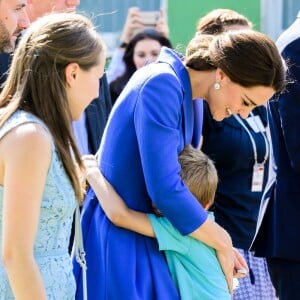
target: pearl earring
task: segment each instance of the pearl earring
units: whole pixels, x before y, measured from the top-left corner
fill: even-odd
[[[233,114],[230,108],[228,107],[225,108],[227,113],[229,116]]]
[[[219,82],[217,80],[214,84],[214,89],[216,90],[220,90],[221,86]]]

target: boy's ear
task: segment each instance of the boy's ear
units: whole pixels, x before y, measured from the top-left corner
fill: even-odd
[[[65,69],[66,82],[71,88],[74,85],[78,76],[78,73],[80,68],[78,64],[76,63],[71,63],[67,65]]]

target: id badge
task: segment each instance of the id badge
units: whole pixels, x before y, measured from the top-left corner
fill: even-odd
[[[253,167],[253,172],[251,190],[253,192],[261,192],[263,188],[264,172],[264,166],[265,165],[256,163]]]

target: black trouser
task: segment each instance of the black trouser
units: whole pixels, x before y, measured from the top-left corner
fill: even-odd
[[[300,262],[298,261],[289,260],[278,258],[267,258],[267,262],[270,276],[273,284],[276,290],[279,300],[300,300]]]

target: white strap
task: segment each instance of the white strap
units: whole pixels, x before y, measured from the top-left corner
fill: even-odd
[[[244,123],[238,114],[233,114],[233,116],[242,127],[244,128],[248,135],[252,144],[254,156],[254,161],[256,165],[259,162],[257,161],[258,157],[256,143],[250,131]],[[269,155],[269,143],[266,137],[265,133],[260,130],[259,130],[263,137],[266,149],[266,151],[263,162],[259,163],[263,165],[266,163]],[[250,113],[253,118],[254,118],[254,122],[256,123],[254,116],[252,113]],[[259,128],[259,126],[256,127]]]
[[[87,267],[85,257],[85,253],[83,245],[82,230],[80,220],[80,210],[79,205],[76,206],[75,215],[75,239],[74,237],[75,243],[75,257],[77,262],[78,262],[82,269],[83,296],[83,300],[87,300],[87,282],[86,273]]]

